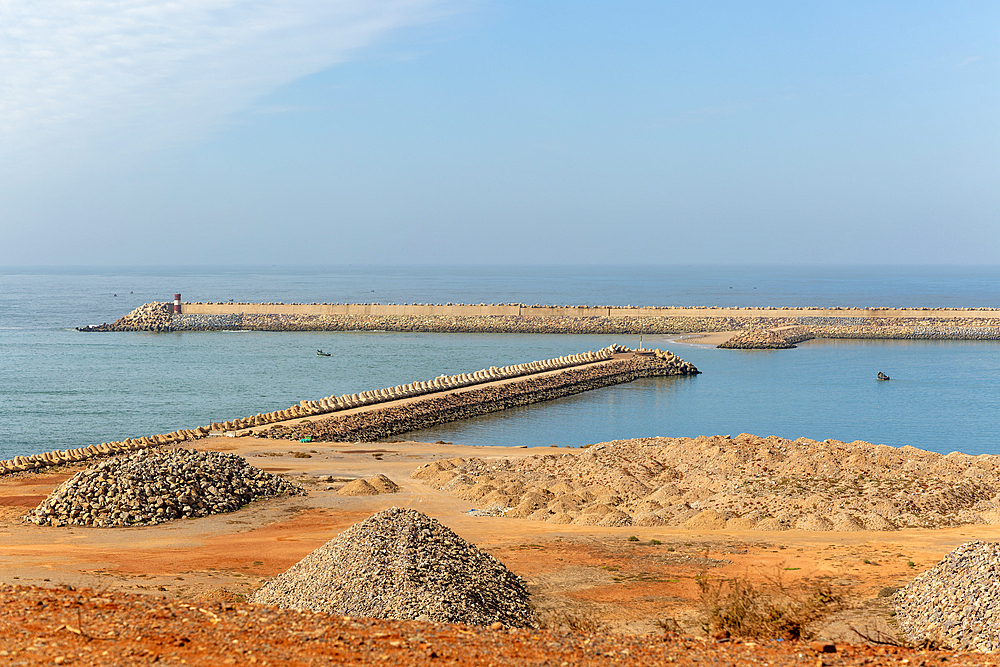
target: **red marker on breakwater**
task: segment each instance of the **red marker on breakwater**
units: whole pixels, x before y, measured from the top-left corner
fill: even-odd
[[[174,313],[181,314],[181,294],[174,294]]]

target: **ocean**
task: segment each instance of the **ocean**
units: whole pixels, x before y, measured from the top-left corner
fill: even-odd
[[[434,377],[597,349],[615,342],[637,347],[638,337],[593,335],[422,334],[375,332],[297,332],[79,333],[74,327],[112,321],[144,302],[171,300],[178,291],[186,301],[230,301],[421,303],[492,303],[701,306],[1000,307],[1000,267],[511,266],[393,267],[367,266],[305,267],[210,267],[0,268],[0,458],[160,433],[288,407],[298,401],[430,379]],[[908,445],[939,452],[1000,453],[1000,343],[984,342],[809,341],[790,351],[731,351],[645,335],[643,344],[672,350],[704,372],[696,377],[652,378],[413,433],[412,437],[477,445],[579,445],[629,437],[757,434]],[[875,382],[878,370],[893,376],[890,383]],[[318,347],[332,353],[332,357],[316,357]]]

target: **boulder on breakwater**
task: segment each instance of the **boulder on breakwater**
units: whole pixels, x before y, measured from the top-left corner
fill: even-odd
[[[172,322],[173,314],[173,304],[164,302],[152,302],[140,306],[111,324],[104,323],[98,326],[77,327],[77,331],[92,332],[115,332],[132,331],[165,332],[174,330]]]

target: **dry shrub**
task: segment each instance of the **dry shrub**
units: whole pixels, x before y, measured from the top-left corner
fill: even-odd
[[[720,637],[732,636],[765,639],[808,639],[811,635],[810,626],[842,607],[842,598],[826,584],[816,584],[793,589],[785,585],[779,575],[759,586],[740,578],[710,580],[704,571],[696,578],[700,591],[700,600],[703,616],[703,629],[709,636]]]
[[[591,610],[571,610],[562,608],[540,610],[535,609],[537,628],[559,632],[568,632],[578,634],[596,634],[605,633],[608,629],[607,623],[596,616],[598,612]]]

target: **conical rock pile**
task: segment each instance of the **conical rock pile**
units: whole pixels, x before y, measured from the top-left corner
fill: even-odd
[[[957,650],[972,650],[990,652],[1000,650],[1000,575],[1000,544],[975,541],[963,544],[948,554],[938,564],[918,576],[908,585],[896,593],[894,604],[897,622],[909,641],[917,645],[926,644]]]
[[[25,521],[41,525],[87,525],[103,527],[156,524],[183,517],[198,517],[236,510],[255,499],[287,493],[294,494],[303,493],[299,487],[277,476],[254,467],[237,455],[180,449],[170,450],[145,449],[128,456],[109,459],[81,471],[58,487],[38,507],[25,517]]]
[[[376,514],[346,530],[258,590],[251,598],[252,602],[291,609],[327,612],[373,618],[421,620],[487,625],[498,622],[511,627],[534,626],[534,619],[527,592],[521,580],[496,559],[470,544],[434,519],[414,510],[391,508]]]

